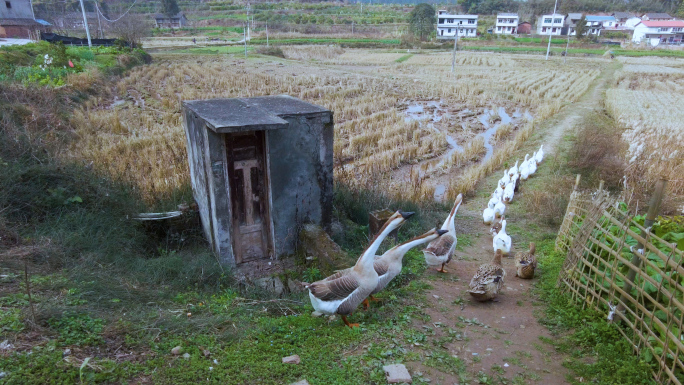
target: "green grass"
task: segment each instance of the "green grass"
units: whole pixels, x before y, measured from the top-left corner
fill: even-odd
[[[538,243],[537,252],[541,273],[537,290],[547,305],[545,316],[539,321],[553,332],[554,338],[545,341],[555,346],[557,350],[570,356],[563,364],[574,372],[566,379],[573,384],[579,383],[578,378],[584,378],[584,382],[607,384],[656,384],[651,375],[652,367],[634,354],[630,345],[617,330],[619,326],[606,322],[605,314],[589,309],[581,309],[580,304],[573,302],[567,292],[563,292],[555,285],[564,260],[564,254],[553,251],[555,245],[551,239]]]
[[[167,51],[168,53],[183,54],[213,55],[222,54],[244,54],[246,48],[242,45],[233,45],[231,46],[226,46],[208,47],[196,48],[178,49]],[[254,50],[254,46],[248,45],[247,49],[248,53]]]
[[[405,55],[395,60],[396,63],[401,63],[408,60],[409,59],[414,55],[410,54],[407,54],[409,55]]]

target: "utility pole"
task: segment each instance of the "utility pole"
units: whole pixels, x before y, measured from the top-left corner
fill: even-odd
[[[569,46],[570,34],[570,28],[572,27],[568,27],[567,34],[568,34],[567,39],[565,54],[564,59],[564,65],[566,62],[566,58],[567,60]]]
[[[86,15],[86,12],[84,7],[83,0],[80,0],[81,10],[82,8],[82,14],[84,22],[87,37],[89,48],[93,49],[92,48],[91,36],[90,35],[89,28]]]
[[[547,48],[546,59],[544,60],[548,60],[549,56],[551,43],[551,39],[554,21],[557,7],[557,4],[558,0],[555,0],[554,9],[551,19],[552,21],[551,25],[552,25],[551,29],[549,31],[549,39]]]
[[[458,36],[458,30],[456,30],[456,33],[454,41],[454,47],[452,56],[452,60],[451,73],[454,73],[455,67],[455,62],[457,46]]]
[[[266,29],[267,45],[267,49],[269,46],[269,39],[268,26],[266,22]]]
[[[243,29],[243,33],[244,47],[245,58],[247,58],[247,42],[246,35],[247,37],[246,30],[247,30],[245,26]]]
[[[352,34],[354,34],[354,22],[352,19]]]

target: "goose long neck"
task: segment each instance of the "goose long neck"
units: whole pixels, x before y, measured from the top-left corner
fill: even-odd
[[[393,248],[393,253],[397,253],[395,254],[402,257],[412,248],[430,241],[435,238],[425,235],[421,235],[399,245]]]
[[[506,232],[506,222],[505,220],[501,222],[501,230],[500,232],[505,234]]]
[[[455,215],[459,208],[463,200],[459,198],[453,207],[449,215],[446,219],[441,228],[441,229],[454,230],[455,228]]]
[[[394,221],[385,224],[378,235],[377,234],[368,248],[367,248],[359,259],[356,264],[357,266],[372,267],[375,255],[382,242],[399,224],[395,224]]]

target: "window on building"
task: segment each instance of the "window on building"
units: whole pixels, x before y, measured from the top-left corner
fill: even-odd
[[[452,30],[450,27],[448,30],[448,33],[451,33],[452,31]]]
[[[447,22],[450,23],[454,23],[454,19],[448,19]]]
[[[556,18],[555,20],[554,18],[554,23],[562,23],[563,19],[561,18]]]
[[[468,22],[468,24],[475,24],[475,20],[471,19],[469,19]]]
[[[498,23],[502,23],[505,21],[502,19],[498,19]]]
[[[542,29],[542,33],[545,33],[547,29],[548,28],[544,27]]]
[[[502,29],[502,28],[500,25],[497,29],[499,30],[497,31],[501,31]]]
[[[545,18],[543,22],[546,23],[550,23],[548,24],[552,23],[552,19],[550,18]]]
[[[5,1],[5,4],[7,9],[11,9],[12,7],[11,2],[9,1]]]
[[[439,24],[444,24],[445,20],[444,18],[440,18],[438,21]]]

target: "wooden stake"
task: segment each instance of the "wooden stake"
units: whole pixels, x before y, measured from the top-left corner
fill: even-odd
[[[641,231],[641,237],[647,239],[650,228],[654,223],[663,199],[665,189],[667,182],[665,179],[661,179],[656,182],[656,186],[650,202],[647,214],[645,219],[644,228],[649,231]],[[639,250],[644,250],[644,246],[640,241],[635,249],[634,247],[633,251],[634,255],[631,260],[631,264],[634,265],[635,269],[630,269],[627,274],[623,289],[625,294],[621,296],[620,301],[621,303],[617,310],[619,312],[625,311],[623,305],[627,300],[626,296],[630,294],[636,274],[636,270],[640,267],[642,260],[639,255]]]
[[[32,298],[30,286],[30,281],[28,267],[28,263],[29,262],[25,261],[25,270],[24,268],[25,278],[26,290],[30,307],[32,318],[33,323],[36,324],[36,316],[35,312],[34,305]]]

